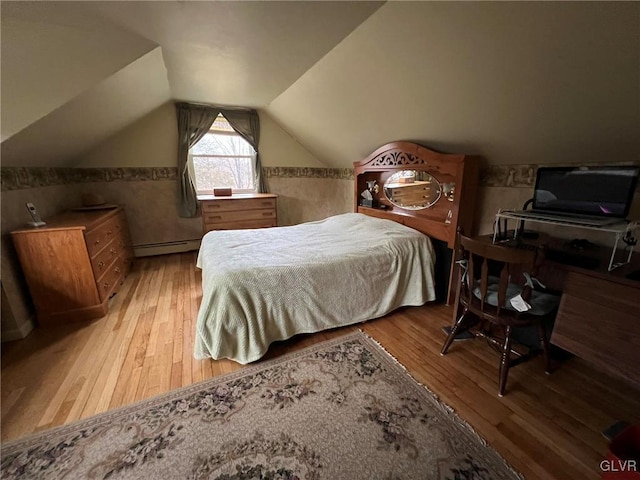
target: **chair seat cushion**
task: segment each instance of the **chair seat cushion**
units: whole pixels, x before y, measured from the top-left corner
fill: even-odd
[[[540,291],[533,290],[530,299],[526,302],[531,305],[531,309],[524,313],[541,316],[547,315],[557,308],[560,302],[560,296]],[[485,298],[486,303],[495,307],[498,305],[498,298],[499,278],[494,276],[489,276],[487,291]],[[522,292],[522,286],[513,283],[509,283],[507,288],[505,305],[504,303],[503,307],[509,310],[516,311],[510,303],[510,299],[518,295]],[[481,300],[481,291],[479,286],[476,286],[473,291],[475,297]],[[475,285],[479,285],[479,280]]]

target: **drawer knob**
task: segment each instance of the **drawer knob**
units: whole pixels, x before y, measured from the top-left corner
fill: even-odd
[[[105,282],[103,285],[103,289],[106,290],[108,290],[110,284],[108,283],[110,282]]]
[[[120,273],[121,271],[120,267],[117,267],[114,269],[116,273]]]
[[[104,268],[105,264],[103,261],[100,261],[98,264],[98,266],[100,270]]]
[[[107,231],[107,236],[111,236],[113,234],[112,230],[108,230],[110,231]]]
[[[100,240],[99,239],[95,241],[94,244],[96,245],[100,244]]]
[[[111,248],[110,251],[111,254],[116,254],[117,252],[118,251],[114,248]]]

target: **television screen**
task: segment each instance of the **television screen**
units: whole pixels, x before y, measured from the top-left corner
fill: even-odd
[[[612,166],[610,167],[543,167],[538,170],[534,195],[533,209],[538,210],[546,210],[561,213],[571,213],[619,218],[625,218],[628,213],[637,183],[640,167],[636,166]]]

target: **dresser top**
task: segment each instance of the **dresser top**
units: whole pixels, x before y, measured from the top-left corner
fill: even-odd
[[[214,200],[218,201],[223,200],[228,200],[230,201],[244,199],[256,199],[273,198],[277,198],[277,194],[263,193],[246,193],[242,194],[234,194],[230,196],[219,196],[202,194],[197,196],[197,200],[204,201]]]
[[[18,234],[51,231],[65,229],[85,229],[89,230],[114,216],[119,212],[123,210],[123,206],[116,206],[115,208],[87,210],[72,210],[47,218],[43,219],[47,224],[42,227],[36,227],[28,226],[12,231],[11,235]]]

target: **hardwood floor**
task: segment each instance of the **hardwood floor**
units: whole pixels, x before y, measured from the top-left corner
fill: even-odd
[[[206,379],[243,368],[232,361],[199,361],[192,358],[194,324],[201,297],[201,276],[195,265],[195,253],[139,258],[120,292],[111,301],[109,315],[92,323],[36,330],[23,340],[2,345],[1,438],[5,441],[80,419]],[[506,394],[502,399],[497,396],[498,355],[481,339],[454,343],[445,357],[438,355],[445,337],[440,328],[451,323],[452,308],[441,304],[402,309],[383,318],[354,326],[295,338],[274,344],[265,358],[272,358],[360,328],[378,341],[416,378],[450,406],[519,471],[531,479],[565,479],[600,478],[599,464],[606,452],[606,443],[600,432],[619,419],[640,423],[640,392],[615,379],[595,371],[579,359],[571,359],[549,377],[544,374],[541,359],[519,366],[510,371]]]

